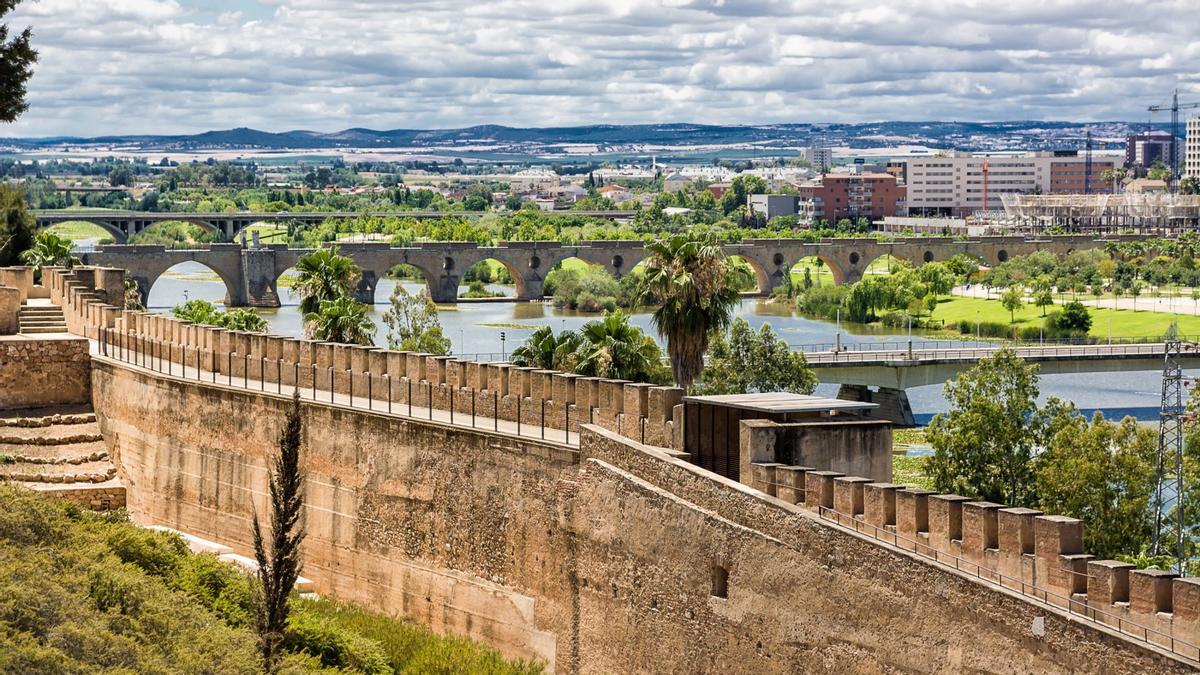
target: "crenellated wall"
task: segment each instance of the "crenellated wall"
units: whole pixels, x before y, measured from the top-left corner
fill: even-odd
[[[599,425],[644,413],[657,434],[670,439],[671,391],[491,364],[220,331],[142,314],[112,311],[88,299],[79,281],[63,277],[58,295],[72,306],[81,330],[114,329],[123,339],[152,341],[170,360],[247,353],[269,359],[333,369],[333,390],[357,391],[372,368],[428,384],[426,398],[472,386],[523,402],[533,397],[600,412],[596,425],[581,424],[578,446],[304,400],[302,465],[307,473],[305,571],[320,592],[487,642],[510,656],[537,657],[559,672],[906,672],[1170,673],[1194,671],[1197,594],[1192,581],[1138,572],[1081,557],[1079,522],[800,467],[753,464],[754,486],[741,485],[695,466],[680,452],[648,446]],[[139,522],[165,525],[250,551],[250,515],[265,511],[266,471],[288,403],[288,396],[155,372],[101,354],[92,360],[94,404],[105,440],[127,486],[129,510]],[[1149,621],[1169,629],[1167,645],[1142,628]],[[1129,597],[1127,613],[1100,614],[1097,608],[1119,607]],[[233,377],[245,360],[226,359]]]
[[[69,331],[102,341],[120,351],[201,369],[221,377],[245,378],[271,385],[299,386],[321,398],[323,392],[390,400],[394,407],[415,406],[503,420],[552,429],[578,431],[581,424],[593,423],[655,446],[674,445],[674,409],[682,400],[682,389],[592,377],[493,362],[478,362],[459,358],[250,333],[192,324],[171,316],[125,310],[106,304],[96,286],[114,270],[80,267],[73,270],[46,270],[53,301],[63,306]]]
[[[930,491],[810,467],[754,462],[748,485],[792,504],[797,504],[882,542],[952,566],[990,582],[1046,602],[1194,658],[1200,657],[1200,578],[1184,578],[1172,572],[1136,569],[1132,564],[1096,558],[1083,552],[1083,522],[1077,519]]]

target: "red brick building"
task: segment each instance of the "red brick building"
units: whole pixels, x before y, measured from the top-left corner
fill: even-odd
[[[853,174],[843,173],[831,173],[822,175],[819,181],[799,186],[800,197],[813,200],[816,218],[833,223],[845,218],[855,220],[862,217],[873,221],[889,216],[906,214],[906,188],[898,183],[895,175],[884,173]]]

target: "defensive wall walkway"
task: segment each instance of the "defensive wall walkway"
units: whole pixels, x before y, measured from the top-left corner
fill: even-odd
[[[250,551],[250,518],[266,506],[266,473],[291,386],[318,392],[303,400],[306,494],[305,572],[322,592],[484,641],[512,656],[541,658],[552,671],[787,672],[888,670],[1159,673],[1190,672],[1200,665],[1200,580],[1085,555],[1081,521],[789,464],[788,423],[743,420],[741,451],[754,469],[738,483],[697,467],[676,448],[672,389],[625,383],[597,384],[597,424],[566,422],[560,440],[551,440],[552,414],[531,434],[517,431],[504,403],[491,424],[469,423],[440,391],[469,389],[505,379],[527,410],[536,390],[553,410],[583,378],[541,377],[495,364],[453,366],[384,350],[338,351],[281,338],[245,336],[105,305],[96,269],[46,270],[52,299],[63,306],[71,331],[97,341],[92,373],[96,415],[128,490],[133,517]],[[389,413],[367,372],[400,376],[440,384],[413,396],[414,413]],[[602,427],[638,407],[656,390],[658,403],[634,431]],[[334,366],[332,387],[299,374]]]
[[[460,242],[421,242],[407,248],[392,247],[387,242],[338,244],[339,252],[354,259],[363,272],[356,295],[361,302],[373,303],[376,285],[397,264],[413,265],[423,275],[431,298],[440,303],[456,302],[464,273],[475,264],[488,259],[501,263],[513,276],[518,300],[535,300],[543,298],[545,275],[557,265],[570,257],[601,267],[617,278],[625,275],[646,257],[644,241],[585,241],[573,246],[551,241],[512,241],[489,246]],[[725,253],[746,260],[755,272],[756,292],[764,295],[787,282],[792,267],[803,258],[815,257],[825,262],[837,284],[857,281],[876,259],[888,255],[920,265],[965,254],[993,266],[1012,257],[1045,250],[1059,254],[1105,246],[1107,241],[1144,238],[1135,234],[1111,239],[1074,235],[1039,238],[997,236],[963,239],[924,237],[883,241],[872,238],[823,239],[815,242],[784,239],[750,239],[724,246]],[[278,278],[312,249],[291,249],[281,243],[248,248],[231,242],[192,249],[167,249],[161,246],[105,246],[81,256],[86,264],[124,269],[136,281],[145,301],[154,282],[172,266],[185,262],[201,263],[217,274],[226,285],[228,306],[279,307]]]

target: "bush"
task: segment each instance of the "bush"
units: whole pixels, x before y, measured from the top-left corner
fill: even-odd
[[[1088,336],[1092,323],[1092,318],[1087,308],[1077,301],[1073,301],[1064,305],[1062,309],[1051,313],[1045,320],[1046,335],[1057,338],[1079,338]]]
[[[804,290],[797,296],[796,303],[797,310],[804,314],[832,319],[836,316],[838,310],[843,304],[847,294],[849,286],[843,285],[841,286],[815,286]]]
[[[977,322],[966,320],[958,322],[958,326],[960,334],[970,336],[978,334],[980,337],[997,338],[1009,338],[1012,334],[1010,326],[997,322]]]
[[[332,618],[315,613],[301,610],[293,612],[289,618],[283,646],[289,651],[302,652],[318,657],[323,665],[327,667],[352,669],[363,673],[386,675],[393,672],[379,643],[342,626]]]
[[[113,531],[107,538],[108,546],[123,562],[133,564],[145,572],[155,576],[164,577],[174,572],[182,559],[188,552],[186,546],[178,536],[162,532],[132,528],[123,528]]]

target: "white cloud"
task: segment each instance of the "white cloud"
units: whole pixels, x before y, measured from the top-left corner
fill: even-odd
[[[1144,119],[1144,109],[1179,86],[1189,100],[1200,99],[1200,18],[1188,0],[1132,0],[1120,4],[1085,0],[917,0],[883,3],[873,0],[469,0],[27,0],[8,20],[15,28],[32,25],[42,57],[30,86],[30,111],[1,135],[180,133],[245,125],[268,130],[451,127],[496,122],[515,126],[658,122],[748,123],[898,119]]]

